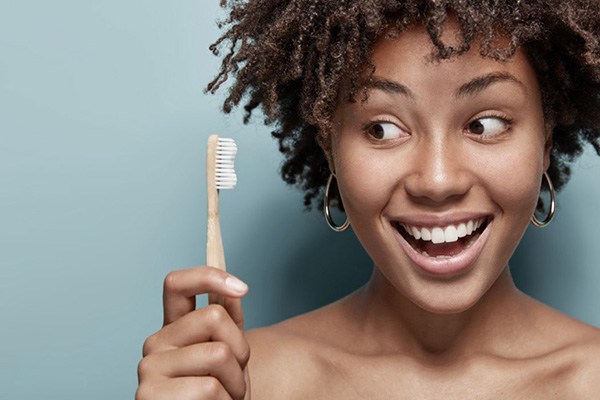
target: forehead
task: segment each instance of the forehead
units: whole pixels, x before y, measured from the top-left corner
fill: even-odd
[[[390,79],[411,87],[440,91],[446,87],[450,90],[472,78],[492,73],[505,73],[516,77],[528,90],[539,92],[537,77],[523,50],[518,49],[514,56],[505,61],[500,61],[480,55],[480,45],[478,41],[474,41],[470,49],[463,54],[446,59],[439,59],[433,56],[436,49],[424,27],[418,25],[401,32],[394,37],[384,36],[374,43],[372,55],[372,60],[375,66],[374,77],[379,78]],[[448,46],[461,42],[460,33],[455,23],[451,21],[446,24],[441,40]],[[499,46],[508,45],[508,37],[499,39]]]

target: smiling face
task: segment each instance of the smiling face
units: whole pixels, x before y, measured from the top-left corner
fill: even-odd
[[[373,79],[369,84],[367,101],[345,102],[339,105],[335,115],[331,163],[336,175],[344,207],[355,232],[374,262],[386,290],[409,299],[424,310],[443,313],[462,311],[472,306],[487,292],[507,266],[508,261],[521,238],[536,205],[543,172],[547,167],[549,158],[540,94],[535,75],[524,54],[519,52],[507,63],[481,58],[476,47],[460,57],[442,61],[430,61],[432,43],[421,27],[402,32],[396,39],[382,39],[375,45],[373,57],[376,68]]]

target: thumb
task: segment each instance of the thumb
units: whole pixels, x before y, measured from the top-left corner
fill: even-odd
[[[245,330],[244,329],[244,316],[242,306],[241,298],[224,297],[224,306],[231,318],[241,331]]]

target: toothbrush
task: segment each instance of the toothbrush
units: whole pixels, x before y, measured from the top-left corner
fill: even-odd
[[[207,246],[206,259],[207,265],[219,268],[225,271],[226,267],[219,220],[219,191],[222,189],[231,189],[235,187],[237,180],[234,168],[234,162],[237,151],[237,147],[233,139],[225,138],[221,138],[217,135],[213,135],[209,137],[207,145],[207,187],[208,207],[207,230]],[[224,305],[223,295],[209,294],[209,304],[217,304]]]

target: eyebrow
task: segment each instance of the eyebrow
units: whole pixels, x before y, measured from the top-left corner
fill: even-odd
[[[388,93],[403,95],[412,99],[415,99],[416,97],[410,89],[404,85],[394,81],[386,79],[373,77],[366,85],[367,89],[368,88],[378,89]]]
[[[457,98],[476,95],[490,86],[496,83],[503,82],[515,82],[525,90],[525,85],[512,74],[504,72],[493,72],[482,76],[477,77],[462,85],[457,89],[454,95]],[[416,98],[415,94],[406,86],[398,82],[382,78],[373,77],[366,85],[367,88],[377,89],[389,93],[402,95],[412,99]]]
[[[514,82],[521,86],[524,91],[526,86],[512,74],[504,72],[493,72],[488,74],[475,78],[460,86],[454,95],[457,98],[475,95],[492,85],[499,82]]]

